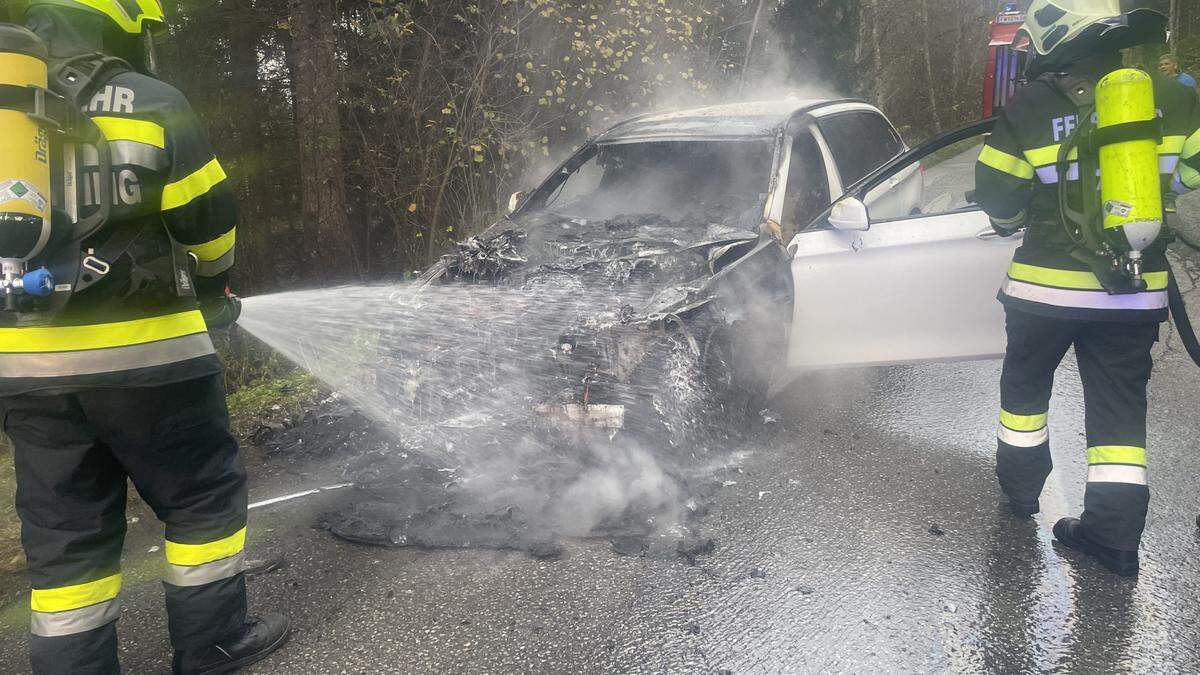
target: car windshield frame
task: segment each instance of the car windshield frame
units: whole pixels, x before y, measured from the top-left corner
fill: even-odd
[[[693,135],[666,137],[591,139],[566,160],[526,197],[510,217],[515,219],[536,214],[552,214],[564,218],[581,217],[577,215],[555,211],[550,201],[575,175],[605,147],[673,143],[700,143],[708,145],[720,143],[750,143],[762,146],[765,174],[757,199],[756,206],[765,206],[775,186],[779,151],[779,139],[783,130],[778,129],[770,135],[721,136]],[[628,215],[646,215],[640,212],[631,211]],[[671,214],[656,214],[669,219]]]

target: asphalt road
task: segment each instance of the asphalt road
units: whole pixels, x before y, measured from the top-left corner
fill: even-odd
[[[1060,373],[1050,415],[1055,468],[1035,521],[1017,521],[1007,515],[992,473],[999,365],[995,362],[931,365],[845,372],[807,379],[773,407],[779,420],[734,452],[743,467],[735,483],[723,488],[701,527],[718,542],[716,550],[691,567],[677,558],[619,556],[605,540],[572,540],[563,559],[541,562],[519,552],[382,550],[348,544],[312,526],[335,495],[322,495],[255,510],[251,527],[252,555],[286,559],[286,568],[249,581],[252,605],[257,611],[286,611],[295,621],[292,642],[252,673],[598,672],[1197,672],[1200,668],[1200,490],[1200,416],[1200,372],[1187,361],[1170,330],[1165,328],[1151,391],[1150,441],[1152,506],[1142,551],[1142,575],[1125,581],[1053,543],[1050,529],[1057,518],[1081,511],[1086,465],[1080,386],[1070,355]],[[127,548],[121,652],[127,673],[167,673],[170,659],[159,582],[161,531],[145,509],[134,504]],[[299,463],[264,457],[251,448],[252,502],[338,481],[339,456]],[[24,672],[28,596],[22,575],[0,576],[0,672]]]
[[[1053,520],[1081,510],[1085,463],[1078,378],[1069,362],[1061,372],[1051,415],[1056,467],[1036,521],[1016,521],[1004,514],[992,474],[998,363],[948,364],[848,372],[807,381],[777,411],[782,420],[742,450],[742,475],[723,490],[702,526],[719,544],[693,568],[676,559],[621,557],[603,540],[572,540],[563,559],[540,562],[518,552],[378,550],[344,543],[311,526],[330,494],[255,511],[253,552],[286,558],[288,567],[249,582],[255,609],[288,611],[296,622],[293,640],[253,673],[478,672],[778,672],[945,671],[1184,672],[1200,670],[1200,536],[1196,530],[1200,373],[1176,353],[1162,355],[1153,385],[1150,446],[1154,498],[1143,550],[1143,572],[1138,580],[1120,580],[1051,543]],[[169,656],[153,551],[154,527],[141,517],[132,527],[125,612],[120,623],[124,664],[130,673],[166,672]],[[26,598],[19,576],[3,580],[9,604],[0,614],[0,658],[13,673],[22,671]],[[251,498],[264,499],[322,483],[330,467],[321,461],[301,468],[266,461],[256,473]]]

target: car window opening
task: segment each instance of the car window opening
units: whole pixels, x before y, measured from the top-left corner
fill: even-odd
[[[677,222],[701,219],[751,229],[760,224],[770,180],[773,146],[767,138],[741,141],[674,141],[629,143],[598,146],[593,154],[581,156],[582,162],[565,168],[566,177],[545,199],[542,207],[558,216],[603,221],[622,216],[650,214]]]
[[[792,146],[785,194],[783,232],[786,241],[800,228],[804,227],[827,208],[830,202],[829,185],[823,157],[819,146],[811,133],[804,132],[796,136]]]

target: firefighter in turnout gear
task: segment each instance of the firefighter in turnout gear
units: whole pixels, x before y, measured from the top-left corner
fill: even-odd
[[[79,215],[98,208],[107,189],[112,209],[105,225],[82,241],[67,242],[61,249],[84,260],[83,270],[70,294],[61,311],[0,311],[0,419],[15,448],[18,511],[32,588],[30,653],[34,673],[119,673],[116,633],[128,480],[165,525],[165,598],[176,673],[227,672],[265,657],[287,639],[290,624],[283,615],[247,616],[243,567],[247,512],[246,478],[236,441],[230,433],[219,360],[206,330],[236,319],[237,305],[225,288],[233,261],[235,214],[234,194],[187,101],[177,90],[154,78],[153,40],[165,22],[159,0],[28,0],[23,10],[24,26],[41,41],[53,92],[57,73],[77,88],[63,95],[104,133],[111,162],[110,175],[101,175],[95,147],[80,146]]]
[[[1135,575],[1138,570],[1138,550],[1148,508],[1146,433],[1147,387],[1152,367],[1151,349],[1168,314],[1168,269],[1164,251],[1167,242],[1152,228],[1144,249],[1107,259],[1081,246],[1067,214],[1088,211],[1088,199],[1101,211],[1099,188],[1108,170],[1112,188],[1119,173],[1143,170],[1128,164],[1089,160],[1094,150],[1079,141],[1081,127],[1099,128],[1105,125],[1096,93],[1115,82],[1131,82],[1150,77],[1122,67],[1122,48],[1165,40],[1166,17],[1148,10],[1121,12],[1118,0],[1034,0],[1022,31],[1030,38],[1032,57],[1027,80],[1002,113],[977,162],[977,197],[999,235],[1025,234],[998,296],[1007,312],[1008,346],[1002,376],[997,476],[1014,512],[1025,517],[1039,512],[1039,495],[1052,468],[1047,417],[1054,373],[1065,353],[1074,347],[1084,391],[1089,471],[1082,517],[1061,519],[1053,529],[1059,543],[1092,556],[1118,575]],[[1193,92],[1179,84],[1158,78],[1144,82],[1146,119],[1103,137],[1110,143],[1151,139],[1146,167],[1151,194],[1130,197],[1162,215],[1156,200],[1173,190],[1200,187],[1200,112]]]

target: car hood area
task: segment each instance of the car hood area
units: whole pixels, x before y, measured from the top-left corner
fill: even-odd
[[[458,242],[456,252],[445,256],[420,278],[421,285],[455,282],[517,286],[531,291],[571,289],[607,289],[627,297],[623,323],[660,321],[668,315],[684,315],[716,300],[723,271],[759,249],[779,248],[778,242],[751,230],[695,218],[677,222],[655,214],[622,216],[602,222],[540,214],[521,223],[504,220],[481,235]]]

